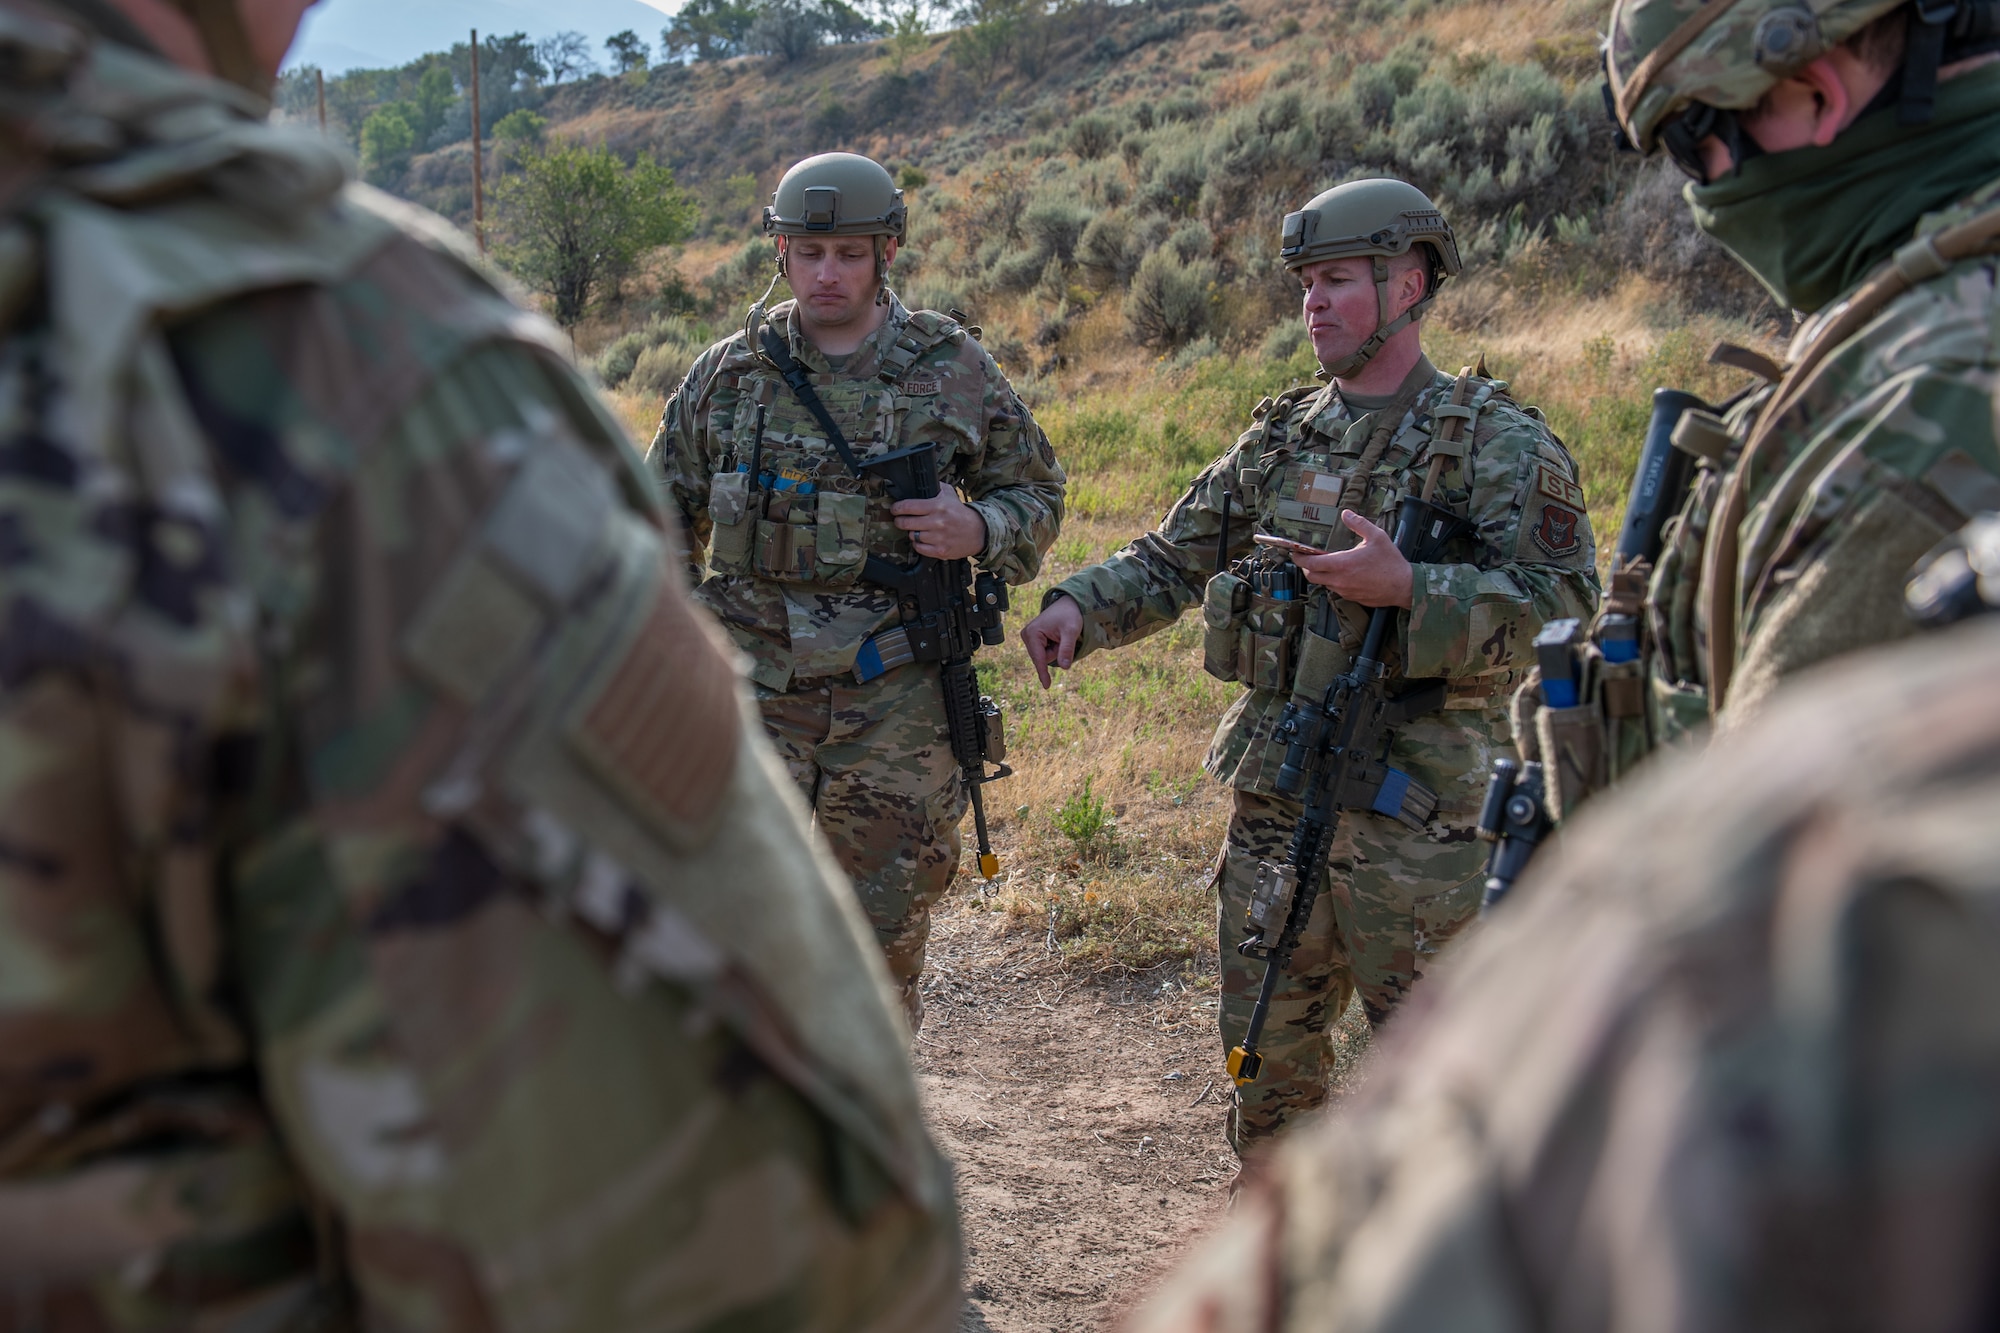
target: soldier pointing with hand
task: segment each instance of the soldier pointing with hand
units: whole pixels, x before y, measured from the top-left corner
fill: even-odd
[[[1316,704],[1327,680],[1350,665],[1373,607],[1396,609],[1387,662],[1389,693],[1405,698],[1434,688],[1440,705],[1400,725],[1389,748],[1390,778],[1370,809],[1348,809],[1331,848],[1327,880],[1270,1010],[1261,1074],[1240,1087],[1230,1135],[1240,1154],[1325,1098],[1324,1033],[1358,989],[1372,1023],[1384,1020],[1432,956],[1478,909],[1484,853],[1471,828],[1491,758],[1507,743],[1506,701],[1543,619],[1588,615],[1597,593],[1593,540],[1572,461],[1535,411],[1515,405],[1503,384],[1476,373],[1442,374],[1422,354],[1421,323],[1441,283],[1461,271],[1454,234],[1427,196],[1400,180],[1362,180],[1327,191],[1284,219],[1281,258],[1301,284],[1305,325],[1328,381],[1268,400],[1233,448],[1200,474],[1154,532],[1056,586],[1021,636],[1046,688],[1050,670],[1159,631],[1202,602],[1206,669],[1246,688],[1219,726],[1205,767],[1235,790],[1235,807],[1216,870],[1224,1045],[1242,1040],[1261,975],[1237,949],[1261,863],[1279,861],[1302,811],[1277,785],[1287,746],[1278,729],[1289,702]],[[1429,476],[1460,528],[1434,561],[1411,563],[1391,539],[1392,514]]]

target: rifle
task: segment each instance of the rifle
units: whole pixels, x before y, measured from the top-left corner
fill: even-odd
[[[1320,891],[1320,881],[1342,810],[1363,809],[1397,817],[1420,827],[1435,810],[1437,795],[1383,761],[1395,728],[1442,705],[1446,688],[1442,681],[1412,682],[1413,688],[1395,699],[1387,696],[1383,646],[1395,619],[1396,607],[1373,608],[1357,655],[1327,688],[1320,703],[1295,699],[1287,705],[1276,732],[1288,746],[1274,785],[1280,794],[1302,799],[1303,808],[1282,864],[1260,863],[1246,919],[1247,933],[1237,951],[1266,961],[1266,968],[1244,1040],[1228,1054],[1227,1069],[1238,1087],[1256,1080],[1263,1064],[1258,1045],[1277,984],[1297,948]],[[1413,565],[1432,559],[1465,522],[1432,500],[1445,458],[1435,456],[1421,496],[1404,496],[1396,520],[1395,546]]]
[[[969,559],[942,560],[922,555],[908,568],[871,553],[864,562],[863,577],[899,594],[900,632],[906,639],[911,662],[939,661],[950,745],[967,787],[975,822],[978,872],[988,881],[998,873],[999,862],[992,850],[983,803],[983,784],[1012,775],[1005,758],[999,708],[990,697],[979,694],[971,658],[980,646],[999,646],[1004,640],[1002,617],[1010,605],[1006,585],[990,571],[974,572]],[[935,443],[927,442],[862,463],[862,471],[885,479],[891,499],[928,499],[940,494]],[[867,646],[877,660],[886,671],[879,634]],[[989,759],[998,766],[991,774],[985,770]]]
[[[871,636],[856,661],[855,676],[864,682],[897,666],[915,662],[939,662],[949,744],[968,792],[975,823],[978,873],[990,881],[998,872],[1000,862],[992,850],[983,803],[983,784],[1009,776],[998,705],[979,693],[971,658],[980,646],[998,646],[1005,640],[1002,618],[1009,605],[1007,586],[991,571],[974,572],[970,560],[942,560],[921,555],[908,567],[871,553],[865,559],[861,577],[897,593],[900,622],[896,629]],[[865,461],[859,461],[782,337],[766,325],[761,331],[760,348],[825,433],[840,459],[857,478],[881,478],[892,500],[935,498],[941,490],[935,443],[927,442]]]

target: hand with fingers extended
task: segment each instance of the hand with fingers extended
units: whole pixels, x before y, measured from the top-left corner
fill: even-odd
[[[965,503],[947,487],[933,498],[897,500],[891,507],[897,526],[910,534],[918,555],[944,560],[971,559],[984,552],[988,537],[985,521],[976,509]]]
[[[1038,615],[1022,628],[1021,640],[1037,672],[1042,688],[1048,689],[1051,685],[1050,667],[1066,670],[1071,666],[1083,626],[1083,613],[1078,603],[1067,595],[1054,600]]]
[[[1347,550],[1311,555],[1294,554],[1293,559],[1311,583],[1326,587],[1344,599],[1362,606],[1410,608],[1413,594],[1413,569],[1388,532],[1352,510],[1342,510],[1342,521],[1361,541]]]

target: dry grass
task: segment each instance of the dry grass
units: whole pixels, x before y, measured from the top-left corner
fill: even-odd
[[[970,907],[999,912],[1086,971],[1133,972],[1178,964],[1206,972],[1215,966],[1210,868],[1228,816],[1229,796],[1200,771],[1214,725],[1236,691],[1201,671],[1197,615],[1137,644],[1088,658],[1044,693],[1016,639],[981,656],[981,682],[1004,705],[1013,777],[988,788],[987,807],[1004,870],[991,887],[964,872]],[[1442,306],[1426,342],[1436,363],[1453,371],[1484,349],[1493,373],[1512,381],[1515,398],[1542,407],[1579,462],[1602,549],[1616,532],[1652,389],[1664,383],[1719,397],[1741,386],[1743,376],[1704,364],[1715,337],[1761,341],[1748,325],[1706,317],[1688,323],[1636,278],[1591,301],[1547,297],[1540,304],[1467,285]],[[1179,372],[1131,352],[1093,318],[1093,363],[1034,384],[1037,411],[1070,475],[1070,515],[1037,580],[1015,591],[1010,629],[1026,622],[1054,583],[1109,555],[1154,522],[1200,468],[1231,445],[1258,399],[1304,377],[1307,364],[1272,365],[1250,356],[1220,356]],[[658,417],[659,401],[626,392],[611,398],[637,441],[649,439]]]

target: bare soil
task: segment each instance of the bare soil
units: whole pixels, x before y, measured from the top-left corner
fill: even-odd
[[[1144,1296],[1182,1251],[1220,1218],[1236,1163],[1223,1132],[1229,1099],[1216,1036],[1214,967],[1177,963],[1112,978],[1080,976],[1035,932],[956,894],[936,915],[925,983],[926,1022],[917,1044],[917,1066],[935,1138],[955,1164],[965,1238],[969,1298],[961,1329],[1016,1333],[1107,1328]]]

